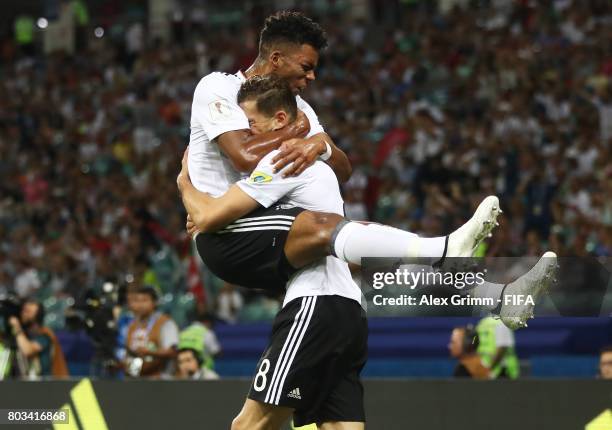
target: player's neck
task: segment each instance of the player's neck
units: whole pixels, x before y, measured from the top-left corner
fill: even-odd
[[[244,73],[245,77],[248,79],[254,76],[264,76],[269,74],[272,72],[272,68],[270,66],[267,62],[257,58],[254,62]]]

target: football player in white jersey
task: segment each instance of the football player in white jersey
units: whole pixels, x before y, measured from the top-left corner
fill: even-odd
[[[322,428],[364,428],[363,389],[358,377],[367,355],[367,323],[359,302],[360,291],[352,281],[346,263],[334,258],[325,258],[329,252],[323,242],[339,229],[343,212],[336,178],[327,175],[337,193],[338,201],[327,200],[326,212],[317,212],[286,204],[261,206],[236,221],[238,225],[226,234],[199,234],[196,239],[198,250],[210,269],[219,276],[234,284],[283,290],[291,277],[285,304],[275,319],[270,345],[262,357],[249,396],[242,411],[232,424],[233,429],[278,428],[293,410],[295,424],[320,423]],[[276,168],[289,175],[299,175],[321,156],[325,169],[332,168],[338,180],[344,181],[350,176],[351,168],[347,156],[336,147],[320,125],[315,113],[298,95],[315,77],[314,73],[320,50],[327,44],[325,34],[319,26],[299,13],[282,12],[268,18],[261,33],[259,56],[248,70],[234,74],[212,73],[201,80],[194,93],[188,163],[192,181],[198,190],[220,197],[240,178],[247,177],[264,156],[284,143]],[[274,75],[288,82],[300,112],[296,113],[297,121],[287,122],[286,126],[256,134],[251,132],[248,119],[237,103],[237,94],[241,84],[248,77]],[[439,258],[443,256],[447,240],[439,237],[435,242],[414,242],[410,247],[416,252],[433,248],[432,253]],[[350,224],[343,232],[344,241],[365,238],[362,232],[352,233]],[[363,244],[349,244],[348,249],[363,248]],[[298,268],[318,262],[296,274]],[[285,247],[289,236],[292,248]],[[497,210],[489,203],[489,211]]]
[[[259,57],[247,72],[234,75],[214,73],[203,78],[196,89],[193,103],[188,163],[190,177],[197,190],[221,197],[235,181],[247,176],[262,158],[285,142],[270,175],[251,175],[251,182],[265,184],[273,180],[273,175],[282,169],[282,175],[299,175],[320,156],[334,171],[338,180],[346,180],[350,174],[350,165],[346,157],[323,131],[312,109],[299,96],[295,100],[302,113],[296,112],[297,121],[287,121],[283,127],[258,134],[251,133],[249,120],[237,103],[236,97],[241,84],[247,77],[273,75],[283,78],[296,95],[313,79],[319,51],[326,43],[324,34],[318,25],[302,15],[294,13],[280,13],[268,18],[261,35]],[[235,221],[222,232],[199,234],[196,239],[199,252],[213,272],[230,282],[245,286],[282,288],[298,270],[333,253],[345,261],[359,263],[362,256],[428,256],[440,261],[446,256],[469,256],[478,244],[492,229],[499,210],[497,199],[491,196],[483,202],[470,222],[448,237],[422,238],[407,232],[378,225],[347,222],[339,211],[318,212],[287,204],[272,205],[269,201]],[[331,372],[347,378],[337,381],[327,378],[334,384],[326,390],[314,390],[301,369],[322,359],[313,350],[299,347],[302,341],[325,331],[324,321],[332,322],[337,314],[358,317],[351,291],[344,295],[315,291],[318,284],[309,281],[307,286],[288,289],[287,298],[294,290],[296,299],[287,302],[275,321],[272,343],[261,361],[248,401],[232,428],[268,428],[267,424],[255,425],[253,420],[278,419],[281,410],[295,409],[298,423],[336,421],[362,423],[359,396],[358,372],[363,364],[360,354],[364,351],[363,335],[344,335],[330,343],[328,350],[343,339],[356,341],[345,345],[347,353],[338,363],[343,372]],[[351,398],[356,408],[337,415],[325,408],[324,394],[334,395],[334,391],[345,398]],[[287,381],[305,381],[302,386],[292,387]],[[182,196],[191,195],[185,184]],[[352,327],[363,332],[363,324]],[[286,139],[306,135],[307,139]],[[336,181],[330,187],[339,188]]]
[[[351,166],[346,155],[336,147],[320,125],[312,108],[297,95],[313,79],[320,51],[327,45],[326,37],[321,27],[300,13],[281,12],[268,17],[260,37],[259,55],[248,71],[235,74],[213,73],[201,79],[194,93],[188,163],[190,178],[196,189],[216,197],[226,192],[236,181],[249,175],[263,157],[283,145],[275,159],[274,169],[283,171],[284,175],[299,175],[320,157],[333,169],[340,182],[350,177]],[[332,253],[343,260],[358,264],[362,256],[429,257],[442,261],[447,257],[468,257],[476,247],[493,229],[499,210],[497,198],[492,196],[484,200],[472,220],[451,235],[433,238],[421,238],[416,235],[380,225],[348,222],[339,214],[314,211],[295,206],[267,204],[235,221],[241,226],[232,230],[234,234],[200,234],[196,239],[198,251],[209,268],[218,276],[231,283],[244,286],[283,290],[291,274],[300,268]],[[238,104],[236,97],[241,84],[247,77],[272,75],[284,79],[295,95],[298,108],[297,121],[288,122],[284,127],[256,134],[251,131],[248,118]],[[267,177],[251,179],[265,182]],[[307,139],[294,138],[305,134]],[[338,187],[334,181],[328,187]],[[248,271],[236,269],[250,267]]]
[[[273,151],[262,159],[249,178],[242,179],[218,199],[197,191],[190,182],[187,164],[183,162],[184,168],[178,179],[184,202],[197,230],[210,235],[220,228],[219,235],[239,233],[253,229],[266,228],[267,223],[276,223],[285,221],[270,221],[254,218],[246,221],[242,216],[262,206],[269,207],[277,203],[300,207],[312,211],[326,211],[329,217],[343,216],[342,203],[337,182],[331,170],[324,162],[318,161],[297,177],[283,176],[284,171],[275,172],[273,161],[279,151]],[[286,84],[281,79],[269,77],[253,77],[243,84],[238,94],[238,102],[248,116],[254,134],[285,127],[296,118],[296,104]],[[338,249],[337,242],[329,242],[322,252],[326,255],[335,255],[346,262],[360,264],[361,257],[377,256],[394,258],[408,256],[410,241],[420,240],[416,235],[396,229],[371,223],[368,227],[377,227],[372,233],[366,231],[370,240],[356,243],[354,247],[348,248],[350,258],[343,252],[333,253],[334,248]],[[487,200],[491,200],[490,205],[497,205],[497,198],[489,197],[481,206],[473,218],[454,234],[470,245],[459,248],[461,252],[447,255],[453,257],[469,257],[477,243],[484,238],[487,225],[481,214],[488,215]],[[524,294],[528,291],[539,295],[552,278],[551,272],[556,262],[552,254],[546,254],[530,276],[508,286],[507,293]],[[532,306],[525,304],[517,316],[517,309],[502,308],[500,314],[505,324],[513,328],[521,327],[532,314]],[[225,259],[212,267],[223,264],[226,272],[240,271],[242,277],[249,278],[249,264],[234,265],[231,260]],[[504,285],[488,283],[475,293],[482,292],[483,296],[500,296]],[[218,246],[199,251],[206,262],[215,260],[214,253],[218,252]],[[248,280],[237,284],[255,288],[263,286]],[[295,291],[288,287],[285,302],[295,297]],[[285,228],[292,230],[291,221],[286,221]],[[293,238],[290,233],[287,245],[292,245]],[[437,255],[421,254],[420,256],[441,257]],[[469,235],[476,231],[476,240]],[[361,225],[353,222],[348,224]]]
[[[344,425],[361,425],[361,406],[359,371],[365,360],[363,318],[355,311],[360,297],[358,288],[351,279],[347,264],[335,258],[328,257],[299,271],[289,280],[283,308],[275,321],[271,343],[262,358],[246,404],[236,422],[250,427],[257,420],[276,423],[291,412],[281,406],[295,409],[296,420],[301,423],[318,420],[324,408],[335,409],[333,397],[341,394],[351,407],[333,420],[352,421]],[[232,186],[227,193],[216,199],[199,192],[189,183],[187,162],[183,161],[183,168],[178,180],[191,216],[198,220],[201,228],[220,227],[260,206],[271,206],[276,202],[343,215],[343,203],[334,173],[325,163],[318,161],[297,177],[283,177],[282,171],[274,172],[272,160],[278,151],[273,151],[262,159],[251,176]],[[272,77],[255,77],[243,84],[238,95],[238,101],[246,113],[254,133],[259,133],[287,126],[297,115],[296,103],[286,82]],[[320,352],[337,347],[338,339],[324,332],[330,319],[334,321],[335,333],[353,341],[342,365],[335,368],[337,373],[342,375],[342,383],[334,384],[327,390],[313,392],[310,386],[321,384],[321,376],[305,369],[319,366],[319,361],[325,356]],[[545,258],[526,275],[506,287],[509,293],[538,292],[548,281],[544,275],[550,267]],[[297,354],[297,361],[290,360],[288,353],[282,353],[291,343],[291,330],[299,319],[296,314],[308,307],[305,300],[314,300],[312,317],[307,319],[304,341],[301,336],[293,349]],[[233,234],[249,221],[234,223],[219,231],[219,234]],[[486,283],[487,294],[501,293],[503,285]],[[307,345],[314,335],[317,354],[313,354]],[[307,392],[310,399],[309,405],[300,402],[306,397]],[[506,310],[502,308],[501,316],[508,321]],[[350,316],[352,311],[352,317],[334,319],[334,315]],[[241,271],[248,272],[250,267],[240,267]],[[288,370],[282,375],[283,363]],[[344,326],[347,319],[353,322]]]

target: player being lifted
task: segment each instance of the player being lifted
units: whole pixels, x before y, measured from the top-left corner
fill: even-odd
[[[285,80],[296,95],[313,79],[320,49],[326,46],[325,34],[318,24],[298,13],[282,12],[268,18],[261,33],[258,58],[246,72],[234,74],[212,73],[201,80],[194,93],[188,163],[191,180],[196,189],[218,198],[243,176],[251,173],[262,157],[286,141],[275,166],[287,175],[299,175],[321,155],[340,180],[346,180],[350,174],[350,164],[345,154],[334,145],[330,137],[324,133],[312,108],[297,95],[296,100],[298,111],[296,121],[287,122],[287,126],[256,134],[250,130],[248,119],[236,102],[238,90],[247,77],[273,74]],[[197,239],[198,249],[211,270],[230,282],[246,286],[255,285],[282,289],[293,271],[331,253],[346,261],[358,264],[362,256],[430,257],[435,258],[470,256],[476,245],[490,233],[499,212],[497,198],[491,197],[484,201],[471,221],[449,236],[422,238],[410,233],[378,225],[349,222],[338,214],[322,213],[284,205],[271,206],[271,202],[236,221],[241,227],[231,229],[236,234],[200,235]],[[262,175],[251,180],[265,183],[269,178]],[[325,187],[338,187],[335,179]],[[305,135],[310,136],[305,139],[295,137]]]
[[[210,252],[218,263],[217,269],[232,268],[228,276],[242,277],[244,281],[231,281],[244,285],[283,287],[295,269],[314,261],[319,261],[294,275],[288,285],[284,306],[275,320],[271,345],[263,356],[249,398],[232,428],[275,428],[273,424],[292,411],[290,402],[302,402],[304,388],[290,386],[290,381],[322,380],[326,369],[341,376],[318,397],[309,392],[308,406],[294,407],[304,421],[322,423],[344,421],[359,422],[362,409],[362,393],[358,378],[366,336],[355,312],[359,291],[351,282],[346,263],[331,257],[319,259],[329,253],[329,238],[343,218],[336,177],[325,176],[335,194],[333,199],[323,200],[313,209],[322,209],[328,213],[317,213],[285,205],[278,205],[270,209],[258,209],[239,219],[231,232],[199,235],[196,240],[201,253]],[[298,121],[274,131],[270,126],[262,134],[252,135],[248,128],[250,123],[236,103],[236,95],[244,76],[239,75],[213,74],[204,78],[196,90],[193,108],[189,168],[197,188],[218,196],[227,190],[238,175],[231,165],[242,166],[240,170],[249,171],[258,160],[292,133],[304,133],[306,121],[319,132],[308,139],[291,141],[280,161],[297,175],[321,153],[331,155],[328,162],[344,180],[351,171],[345,156],[322,131],[312,110],[300,98],[292,99],[309,118],[308,122],[297,113]],[[318,26],[299,14],[284,13],[269,18],[262,33],[259,60],[247,71],[248,75],[277,75],[285,78],[295,93],[315,77],[310,69],[316,65],[318,47],[324,46],[324,35]],[[334,366],[318,369],[310,379],[304,372],[318,357],[307,356],[318,334],[324,356],[317,362],[327,362],[332,344],[341,341],[330,337],[329,325],[339,322],[340,333],[346,333],[343,358],[334,372]],[[471,222],[462,249],[468,256],[478,240],[469,236],[473,233],[481,240],[493,226],[494,218],[487,218],[488,224]],[[354,407],[330,415],[336,394],[355,400]],[[438,237],[433,257],[439,260],[455,241]],[[419,250],[434,244],[418,238],[407,255],[418,255]],[[496,198],[490,198],[480,218],[497,213]],[[397,234],[406,232],[387,228]],[[266,183],[267,178],[263,177],[257,182]],[[341,322],[333,318],[343,314]],[[330,172],[326,164],[318,163]],[[346,254],[346,248],[336,247]],[[313,387],[305,381],[304,387]]]
[[[258,371],[243,410],[234,422],[234,428],[277,428],[294,409],[296,422],[301,423],[313,422],[323,423],[322,428],[331,428],[340,423],[346,428],[362,429],[363,413],[363,400],[359,373],[366,359],[367,332],[364,318],[359,311],[359,290],[352,280],[346,263],[332,257],[327,257],[298,271],[289,281],[283,307],[275,320],[270,344],[259,363]],[[216,199],[197,191],[189,181],[187,162],[183,159],[183,168],[177,180],[190,214],[202,229],[225,225],[234,218],[261,205],[271,205],[280,200],[284,204],[325,211],[342,216],[343,204],[336,178],[329,166],[319,161],[296,177],[283,177],[282,172],[274,172],[271,160],[278,152],[274,151],[262,159],[250,178],[242,180],[221,197]],[[297,116],[296,102],[286,82],[272,77],[255,77],[244,83],[239,91],[238,100],[247,114],[254,134],[286,126]],[[529,273],[508,286],[508,290],[536,292],[546,283],[545,273],[552,267],[543,259]],[[245,228],[243,223],[233,223],[217,233],[223,235],[240,235],[235,230]],[[503,285],[488,283],[485,288],[499,292],[503,289]],[[249,266],[235,269],[249,272]],[[342,359],[334,361],[340,350]],[[339,396],[345,400],[337,403]],[[298,329],[301,320],[302,330]]]
[[[293,246],[291,221],[243,218],[261,207],[271,207],[277,202],[310,210],[320,210],[325,200],[334,199],[338,189],[338,183],[332,171],[324,162],[318,161],[296,177],[284,177],[283,171],[275,172],[273,161],[280,151],[272,151],[262,159],[249,178],[241,180],[220,197],[214,198],[195,189],[189,179],[187,163],[183,162],[183,170],[177,179],[185,205],[198,230],[202,232],[196,239],[200,253],[211,270],[227,281],[248,287],[261,288],[269,285],[262,283],[264,274],[251,278],[252,268],[247,261],[238,265],[219,256],[218,251],[229,242],[238,247],[245,231],[259,231],[263,228],[289,229],[289,237],[285,245]],[[329,241],[309,263],[325,256],[334,255],[349,263],[360,264],[362,257],[411,257],[410,243],[420,239],[414,234],[376,224],[363,224],[346,220],[337,214],[343,213],[341,207],[327,215],[346,225],[334,242]],[[237,101],[248,117],[252,132],[256,134],[286,127],[297,118],[297,107],[287,83],[277,77],[252,77],[242,85],[237,96]],[[473,218],[456,232],[447,237],[451,252],[445,252],[448,257],[468,257],[492,227],[497,213],[497,198],[490,196],[480,205]],[[554,253],[547,253],[531,271],[506,287],[506,294],[531,294],[537,297],[549,282],[556,264]],[[499,313],[505,324],[512,328],[521,327],[531,315],[534,307],[530,304],[524,304],[519,307],[503,306]],[[332,253],[344,229],[354,225],[366,230],[368,234],[367,240],[356,234],[357,244],[347,257],[345,252]],[[487,283],[476,292],[491,297],[499,297],[505,285]],[[216,247],[202,248],[201,236],[216,241]],[[453,236],[462,238],[462,246],[453,249],[450,244],[455,240]],[[417,256],[443,259],[444,254],[427,254],[423,252]],[[270,271],[275,270],[273,265],[266,268]],[[375,228],[369,233],[367,228]]]

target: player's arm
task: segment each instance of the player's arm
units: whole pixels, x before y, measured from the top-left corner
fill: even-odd
[[[219,73],[214,73],[203,78],[198,85],[194,93],[192,109],[192,125],[200,125],[210,141],[215,141],[237,171],[242,172],[251,172],[263,156],[272,150],[277,149],[283,141],[292,138],[306,136],[310,129],[310,125],[306,115],[300,112],[296,121],[280,130],[257,135],[251,133],[248,119],[236,101],[235,88],[226,81],[226,77]]]
[[[235,130],[226,132],[217,137],[217,142],[221,150],[228,158],[236,170],[242,172],[251,172],[257,165],[262,158],[271,151],[279,148],[284,141],[298,137],[305,136],[310,129],[309,123],[307,117],[299,111],[297,120],[283,128],[278,130],[255,135],[251,133],[250,129]],[[315,160],[318,155],[313,152],[317,149],[313,147],[305,148],[312,157]]]
[[[345,153],[336,146],[331,138],[325,131],[323,127],[320,123],[317,115],[312,107],[304,100],[299,95],[296,99],[298,108],[301,111],[307,116],[310,126],[310,136],[306,139],[297,139],[280,147],[280,153],[274,161],[276,163],[275,167],[277,171],[283,170],[284,176],[298,176],[307,168],[315,162],[318,157],[322,156],[322,158],[332,169],[335,173],[340,183],[346,182],[350,177],[352,172],[352,168],[349,160]]]
[[[260,205],[256,201],[234,184],[229,189],[225,194],[217,198],[196,189],[193,185],[189,178],[187,163],[187,152],[186,150],[182,163],[182,168],[177,178],[177,185],[179,189],[183,203],[190,217],[200,232],[214,232],[255,209]]]
[[[234,184],[229,189],[225,194],[217,198],[213,197],[206,193],[200,192],[193,186],[188,177],[179,174],[178,183],[183,202],[189,215],[196,226],[197,230],[205,233],[217,231],[237,219],[259,207],[259,204]]]
[[[346,182],[350,177],[352,173],[352,166],[346,154],[336,146],[330,136],[326,132],[321,132],[306,139],[293,139],[285,142],[280,146],[278,155],[272,160],[275,166],[276,171],[280,171],[287,166],[283,173],[284,177],[291,176],[297,176],[316,161],[317,158],[326,154],[330,156],[325,161],[332,169],[341,183]],[[294,164],[288,166],[289,162]]]

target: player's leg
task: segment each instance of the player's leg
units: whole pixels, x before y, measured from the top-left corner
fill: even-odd
[[[506,285],[500,284],[492,284],[500,291],[499,296],[501,301],[498,307],[491,312],[498,315],[504,324],[511,329],[515,329],[527,327],[527,320],[533,317],[534,305],[555,280],[557,269],[557,255],[553,252],[547,251],[539,260],[528,272],[511,283]],[[516,302],[512,299],[516,296]],[[527,296],[531,299],[527,301]]]
[[[489,196],[480,204],[472,218],[456,231],[447,236],[431,238],[422,238],[412,233],[380,224],[349,221],[336,214],[306,211],[298,215],[292,225],[284,248],[287,259],[294,268],[300,268],[328,255],[333,255],[349,263],[361,264],[361,257],[415,258],[422,257],[440,260],[446,257],[470,257],[481,241],[485,239],[496,225],[497,216],[501,213],[497,197]]]
[[[293,409],[286,407],[272,405],[249,399],[246,399],[242,409],[236,418],[232,421],[231,430],[279,430],[284,423],[287,422],[293,411]]]
[[[472,218],[463,226],[448,236],[433,238],[421,238],[412,233],[382,225],[348,221],[339,215],[335,214],[306,211],[300,208],[278,205],[259,209],[234,222],[219,232],[198,234],[196,240],[198,251],[204,262],[214,274],[227,282],[251,288],[283,290],[288,279],[297,270],[326,256],[334,255],[346,262],[361,264],[361,257],[429,257],[437,261],[447,257],[458,257],[471,256],[474,249],[492,230],[499,212],[497,198],[489,197],[483,201]]]
[[[534,305],[555,280],[557,265],[557,258],[555,253],[549,251],[545,253],[529,271],[512,282],[507,284],[497,283],[488,281],[480,282],[476,279],[469,282],[464,282],[464,286],[459,290],[455,290],[458,294],[470,296],[477,299],[493,299],[490,304],[485,304],[473,307],[473,315],[490,314],[501,319],[506,326],[513,330],[527,326],[527,320],[533,317]],[[426,271],[435,269],[421,266],[414,270]],[[414,292],[419,291],[419,285],[415,286]]]
[[[322,337],[330,331],[331,317],[322,297],[310,296],[298,298],[289,302],[279,311],[274,321],[269,345],[259,361],[248,396],[249,400],[235,421],[237,428],[261,428],[250,426],[262,423],[272,426],[282,424],[295,409],[311,404],[319,391],[326,391],[320,387],[326,385],[322,374],[316,370],[325,352],[330,350],[321,347],[331,344]]]
[[[307,408],[296,408],[294,415],[294,422],[298,425],[314,422],[321,428],[330,430],[334,429],[361,430],[365,428],[364,391],[360,376],[367,359],[367,350],[368,330],[365,312],[358,303],[352,300],[337,296],[331,296],[326,299],[327,311],[324,313],[334,317],[329,321],[334,323],[334,332],[329,335],[330,339],[323,343],[322,349],[328,348],[327,354],[324,358],[319,370],[325,382],[325,386],[317,396],[317,401],[313,403]],[[338,319],[335,315],[343,315],[343,319]]]

